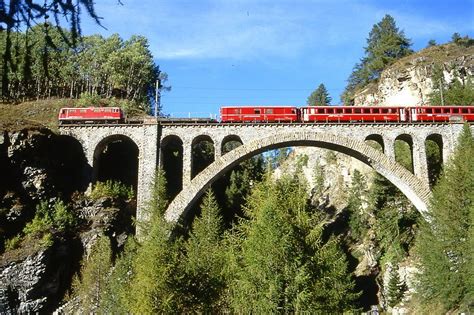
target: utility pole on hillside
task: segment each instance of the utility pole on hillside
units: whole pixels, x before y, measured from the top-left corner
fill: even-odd
[[[157,79],[155,85],[155,102],[154,113],[154,117],[158,117],[158,113],[160,106],[161,99],[160,90],[160,79]]]

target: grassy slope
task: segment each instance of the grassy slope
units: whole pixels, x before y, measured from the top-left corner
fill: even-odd
[[[56,132],[58,125],[57,118],[60,107],[74,106],[75,100],[65,99],[54,99],[52,100],[46,100],[34,101],[17,104],[0,104],[0,130],[16,131],[27,128],[48,128]]]

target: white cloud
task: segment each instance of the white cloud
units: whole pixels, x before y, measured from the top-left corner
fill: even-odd
[[[211,0],[197,1],[189,0],[175,1],[161,0],[125,1],[125,6],[118,6],[115,0],[104,1],[97,5],[97,12],[105,17],[104,24],[111,32],[118,32],[123,38],[137,33],[149,37],[151,50],[157,59],[201,59],[214,58],[255,59],[264,61],[270,57],[297,58],[303,55],[312,55],[316,58],[322,58],[334,49],[350,49],[363,46],[373,24],[378,22],[386,13],[392,14],[400,27],[405,30],[408,37],[414,38],[458,31],[450,24],[423,16],[423,11],[415,15],[400,11],[381,10],[375,6],[377,2],[366,1],[291,0],[251,0]]]

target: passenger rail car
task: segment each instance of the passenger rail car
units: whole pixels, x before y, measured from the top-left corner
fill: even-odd
[[[237,106],[233,107],[229,106],[225,106],[220,109],[221,122],[295,122],[299,120],[299,111],[297,107],[293,106]]]

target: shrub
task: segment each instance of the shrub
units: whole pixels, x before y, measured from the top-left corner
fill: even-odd
[[[101,97],[97,94],[96,93],[92,93],[84,92],[86,93],[81,93],[79,100],[77,102],[77,106],[82,107],[99,106],[101,101]]]
[[[121,183],[117,181],[108,180],[105,182],[97,182],[94,186],[90,195],[93,200],[96,200],[103,197],[118,198],[123,198],[128,200],[133,199],[135,194],[132,186],[128,186]]]
[[[36,214],[32,221],[27,224],[23,230],[24,235],[32,237],[41,236],[45,238],[47,233],[52,229],[54,229],[60,232],[72,227],[76,224],[76,219],[74,215],[62,201],[56,201],[51,208],[46,201],[42,201],[36,208]]]
[[[13,250],[17,248],[18,248],[21,243],[21,237],[22,236],[18,235],[14,237],[5,241],[5,246],[4,244],[5,250],[6,251]]]

